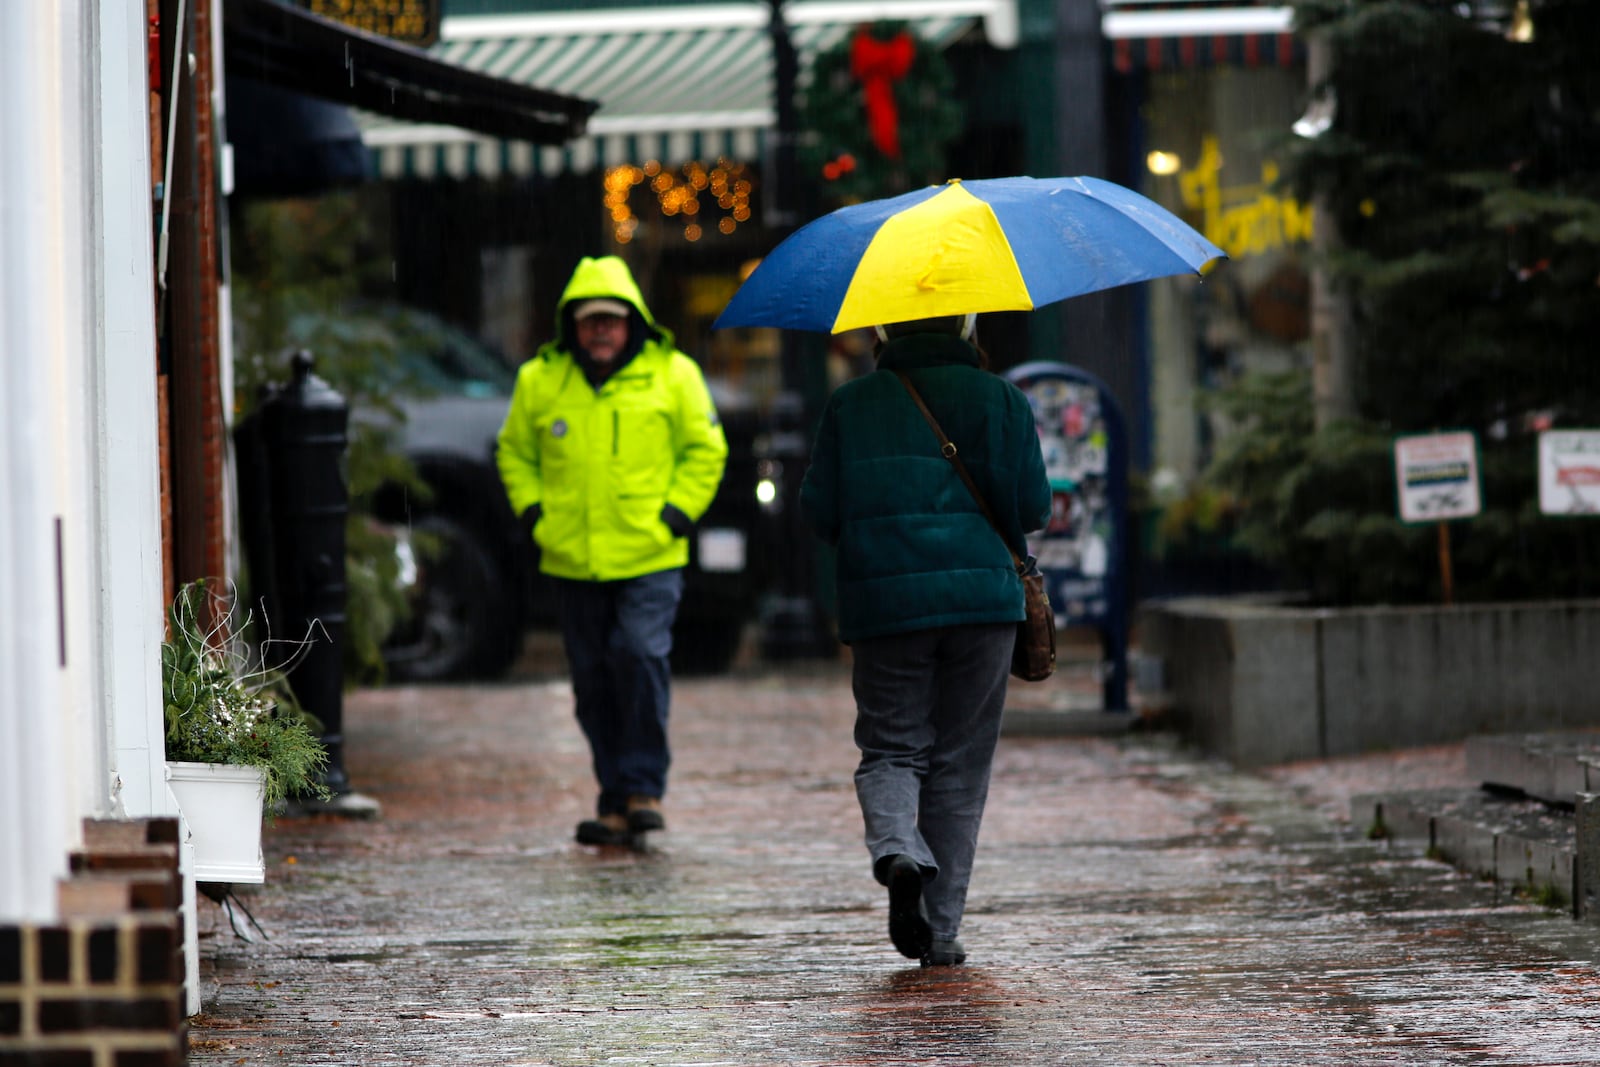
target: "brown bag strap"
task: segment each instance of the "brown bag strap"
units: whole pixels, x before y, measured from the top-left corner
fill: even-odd
[[[939,440],[943,457],[949,461],[977,503],[982,513],[1001,539],[1012,559],[1019,574],[1025,573],[1026,565],[1011,546],[1000,527],[990,506],[977,487],[960,457],[956,446],[947,436],[907,374],[902,371],[894,371],[896,375]]]

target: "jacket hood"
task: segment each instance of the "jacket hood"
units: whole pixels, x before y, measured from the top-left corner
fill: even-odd
[[[956,364],[981,367],[983,362],[978,349],[969,342],[948,334],[938,333],[908,334],[892,339],[880,347],[877,358],[878,367],[887,370],[906,370],[929,366]]]
[[[656,323],[626,262],[618,256],[585,257],[579,261],[558,302],[556,318],[556,346],[566,351],[574,351],[572,311],[576,303],[591,299],[601,298],[619,300],[631,306],[649,332],[653,333],[669,348],[674,342],[673,333]]]

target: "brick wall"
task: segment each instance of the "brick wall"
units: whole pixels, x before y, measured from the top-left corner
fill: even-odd
[[[221,207],[218,191],[212,95],[217,83],[209,43],[214,15],[214,0],[189,0],[186,9],[192,21],[184,45],[193,62],[192,74],[181,78],[171,147],[159,145],[165,127],[152,130],[157,146],[172,148],[172,188],[164,190],[170,210],[169,252],[162,329],[165,361],[162,462],[165,488],[163,542],[169,602],[177,586],[196,579],[231,577],[227,571],[225,465],[228,443],[222,383],[221,306],[218,226]],[[179,27],[162,23],[158,28],[164,43],[174,40]],[[169,97],[173,88],[162,84]]]
[[[212,48],[196,47],[196,150],[200,174],[207,176],[198,190],[199,274],[190,282],[199,286],[202,351],[200,405],[203,497],[200,517],[179,516],[178,522],[197,522],[200,532],[202,571],[192,577],[232,577],[227,570],[224,505],[232,498],[226,488],[227,420],[222,393],[221,295],[219,284],[225,273],[219,261],[220,242],[217,237],[220,203],[215,142],[216,124],[212,103],[217,79]],[[212,24],[219,11],[212,0],[191,0],[195,11],[195,39],[200,42],[212,41]]]
[[[86,848],[73,857],[73,876],[61,886],[59,923],[0,925],[0,1067],[167,1067],[184,1063],[187,1055],[182,917],[176,819],[93,821],[85,824]]]

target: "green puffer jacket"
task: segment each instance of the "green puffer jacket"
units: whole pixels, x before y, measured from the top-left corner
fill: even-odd
[[[532,536],[541,550],[540,570],[555,577],[601,581],[620,580],[688,564],[688,539],[675,535],[660,517],[666,504],[696,522],[711,504],[722,477],[728,449],[721,424],[698,364],[675,348],[671,332],[655,324],[626,265],[618,257],[583,258],[558,302],[558,334],[520,368],[509,410],[498,437],[497,462],[514,515],[538,505],[541,511]],[[599,297],[621,300],[636,308],[649,331],[641,349],[596,388],[586,379],[565,334],[572,329],[570,303]]]
[[[1018,555],[1026,555],[1024,533],[1044,527],[1050,515],[1051,493],[1029,402],[1016,386],[980,368],[978,352],[967,342],[942,334],[917,334],[890,341],[879,355],[878,370],[837,389],[824,410],[800,500],[819,537],[837,546],[839,636],[843,642],[947,625],[1019,621],[1024,615],[1022,586],[1003,543],[939,448],[939,441],[893,371],[906,370],[988,501]]]

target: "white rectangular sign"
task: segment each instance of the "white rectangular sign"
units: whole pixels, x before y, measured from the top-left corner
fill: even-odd
[[[1400,517],[1404,522],[1431,522],[1473,517],[1481,509],[1476,438],[1470,431],[1439,434],[1398,437],[1394,446]]]
[[[1541,513],[1556,515],[1600,515],[1600,430],[1549,430],[1539,434],[1539,500]]]
[[[746,565],[746,537],[741,530],[729,528],[705,528],[698,531],[698,565],[703,572],[739,572],[744,570]]]

